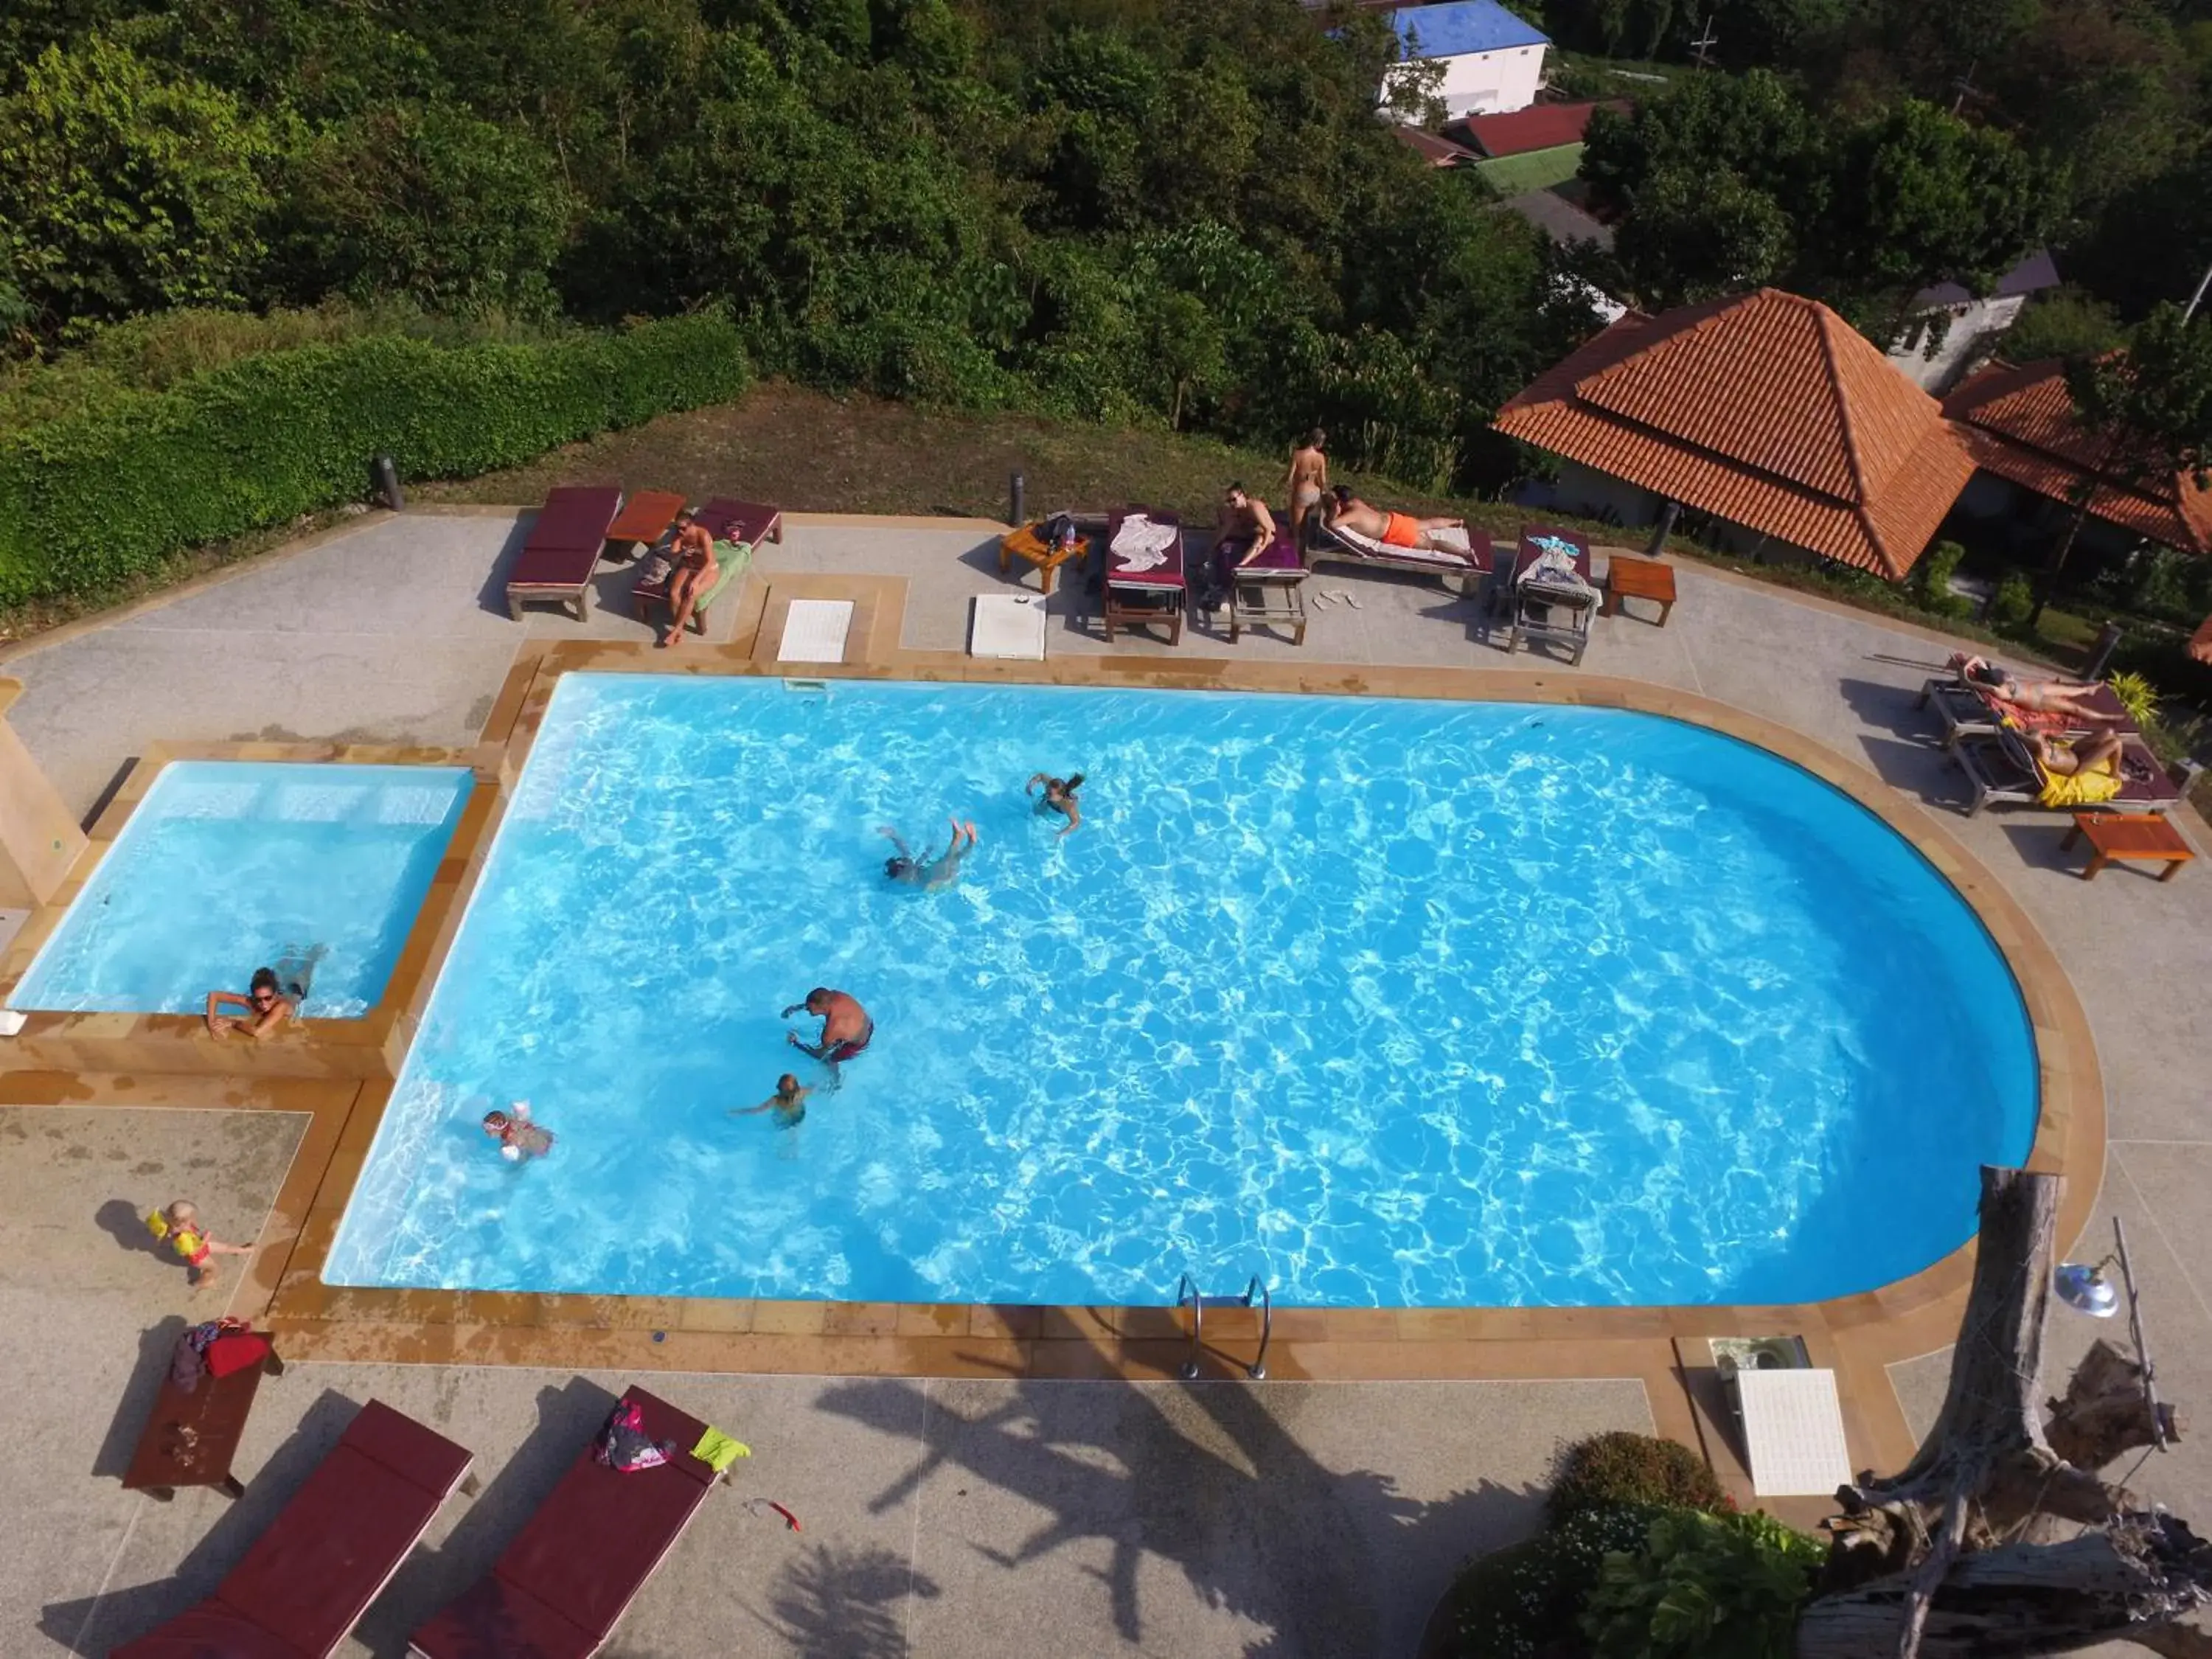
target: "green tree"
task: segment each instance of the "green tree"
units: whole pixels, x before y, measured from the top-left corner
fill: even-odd
[[[308,301],[334,289],[362,301],[398,292],[435,309],[466,313],[494,308],[540,313],[556,304],[549,274],[567,232],[571,202],[552,157],[526,133],[501,127],[450,105],[389,106],[340,124],[307,140],[287,160],[276,250],[277,281],[288,297]]]
[[[2112,307],[2081,288],[2069,285],[2035,295],[2002,338],[1999,349],[2011,362],[2023,363],[2053,358],[2085,359],[2101,356],[2123,343],[2124,331]]]
[[[1818,216],[1825,207],[1824,133],[1783,79],[1762,70],[1739,76],[1710,73],[1687,77],[1664,94],[1639,102],[1629,115],[1600,108],[1590,119],[1579,173],[1603,198],[1633,211],[1642,189],[1656,175],[1668,170],[1731,173],[1751,188],[1786,201],[1801,222]]]
[[[1787,267],[1791,253],[1792,228],[1790,216],[1773,197],[1748,185],[1731,172],[1698,173],[1680,166],[1665,168],[1648,179],[1639,191],[1638,208],[1617,234],[1615,256],[1638,304],[1654,310],[1760,287]]]
[[[164,306],[233,301],[264,251],[256,224],[270,201],[258,170],[270,154],[265,130],[228,94],[188,77],[167,75],[96,32],[72,47],[50,46],[29,67],[20,91],[0,101],[0,274],[37,311],[46,335]]]
[[[1170,289],[1157,292],[1148,310],[1144,339],[1150,356],[1169,388],[1169,419],[1170,428],[1180,430],[1187,398],[1218,392],[1227,366],[1226,344],[1223,331],[1202,300],[1188,293]]]
[[[2094,438],[2099,459],[2094,473],[2130,486],[2188,473],[2200,489],[2212,477],[2212,324],[2185,317],[2182,308],[2167,303],[2156,307],[2138,328],[2124,349],[2069,363],[2066,378],[2077,418]],[[2038,588],[2028,621],[2032,627],[2041,616],[2089,510],[2091,493],[2083,490],[2066,535],[2054,548]]]

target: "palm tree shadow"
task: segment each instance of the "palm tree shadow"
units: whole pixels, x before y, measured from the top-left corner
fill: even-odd
[[[1120,1643],[1135,1646],[1146,1639],[1139,1581],[1147,1557],[1172,1561],[1206,1607],[1267,1632],[1245,1648],[1246,1659],[1412,1653],[1430,1607],[1465,1557],[1533,1531],[1540,1498],[1487,1480],[1434,1504],[1407,1497],[1390,1476],[1369,1469],[1333,1470],[1315,1459],[1291,1430],[1310,1396],[1223,1382],[1113,1388],[1030,1381],[1006,1394],[994,1384],[981,1410],[957,1386],[933,1392],[922,1413],[908,1383],[860,1381],[830,1387],[819,1405],[896,1436],[922,1435],[915,1461],[868,1504],[876,1514],[912,1501],[921,1487],[936,1479],[986,1481],[1044,1511],[1047,1518],[1023,1538],[970,1534],[963,1541],[981,1559],[1017,1572],[1071,1547],[1107,1550],[1105,1567],[1086,1570],[1102,1582]]]
[[[941,1594],[938,1585],[896,1553],[880,1547],[850,1550],[836,1545],[817,1545],[797,1557],[785,1568],[762,1622],[776,1631],[800,1659],[902,1659],[908,1650],[902,1604],[909,1596],[930,1601]]]

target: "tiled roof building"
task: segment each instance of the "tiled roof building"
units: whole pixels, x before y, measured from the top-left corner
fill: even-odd
[[[2166,546],[2200,554],[2212,551],[2212,494],[2187,474],[2166,474],[2130,483],[2127,468],[2106,453],[2103,439],[2080,425],[2060,361],[2049,360],[2021,366],[1996,363],[1966,380],[1946,401],[1946,414],[1962,425],[1977,464],[1990,473],[2072,507],[2080,504],[2081,489],[2094,476],[2098,481],[2087,506],[2092,515]]]
[[[1770,289],[1649,317],[1631,313],[1508,401],[1494,422],[1498,429],[1605,475],[1766,538],[1897,580],[1914,564],[1972,474],[1974,463],[1961,434],[1944,419],[1940,404],[1900,374],[1875,346],[1819,302]]]

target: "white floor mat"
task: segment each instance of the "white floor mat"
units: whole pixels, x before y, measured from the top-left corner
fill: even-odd
[[[1741,1370],[1736,1379],[1753,1490],[1760,1496],[1827,1496],[1853,1478],[1832,1370]]]
[[[979,596],[974,599],[969,649],[970,656],[1039,661],[1045,659],[1047,637],[1046,605],[1042,595]]]
[[[842,663],[854,608],[852,600],[791,600],[777,659],[781,662]]]

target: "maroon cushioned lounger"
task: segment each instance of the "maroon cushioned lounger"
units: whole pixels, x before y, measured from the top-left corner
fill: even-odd
[[[445,1501],[466,1477],[472,1457],[465,1449],[373,1399],[210,1596],[143,1638],[115,1650],[112,1659],[318,1659],[335,1650],[422,1535]]]
[[[622,506],[622,493],[617,486],[562,486],[551,491],[507,579],[507,595],[511,614],[520,620],[521,603],[534,599],[556,599],[569,605],[580,621],[583,609],[582,596],[604,552],[608,532]]]
[[[781,540],[781,508],[731,498],[715,498],[699,509],[695,517],[716,541],[750,544],[757,550],[760,543]],[[641,617],[647,601],[665,601],[668,596],[665,580],[656,582],[641,580],[633,591]]]
[[[483,1578],[410,1637],[410,1652],[428,1659],[587,1659],[603,1646],[629,1604],[657,1571],[700,1507],[716,1476],[708,1465],[689,1454],[706,1430],[702,1423],[635,1386],[623,1396],[642,1408],[644,1432],[657,1441],[673,1441],[678,1451],[664,1466],[623,1474],[598,1462],[589,1443]]]

